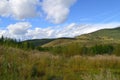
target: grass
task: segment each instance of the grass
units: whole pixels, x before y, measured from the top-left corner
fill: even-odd
[[[109,71],[103,72],[105,71],[101,71],[100,73],[96,75],[97,74],[91,75],[92,74],[87,74],[87,75],[82,77],[83,80],[119,80],[119,77],[113,76],[113,74]]]
[[[77,55],[70,57],[61,56],[57,55],[50,54],[49,52],[40,52],[35,50],[27,51],[21,50],[19,49],[1,46],[0,47],[0,80],[120,80],[120,57],[112,55],[105,55],[87,56],[83,56]]]

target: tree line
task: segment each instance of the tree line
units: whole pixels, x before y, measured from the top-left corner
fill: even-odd
[[[32,45],[32,44],[26,41],[27,42],[23,42],[20,40],[15,39],[4,37],[2,36],[0,39],[0,45],[8,47],[12,47],[24,49],[27,50],[36,48]]]

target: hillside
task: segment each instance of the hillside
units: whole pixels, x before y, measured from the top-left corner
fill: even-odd
[[[41,39],[24,41],[23,43],[17,41],[12,39],[1,38],[0,41],[0,80],[20,80],[18,79],[25,80],[97,80],[98,78],[101,80],[105,80],[103,79],[110,80],[120,80],[120,45],[115,46],[111,45],[95,45],[91,47],[81,46],[82,45],[89,45],[104,42],[112,43],[117,42],[119,43],[119,38],[115,36],[119,35],[119,31],[116,27],[116,29],[107,29],[101,30],[88,34],[81,35],[74,38],[68,38],[48,39]],[[34,44],[36,47],[40,45],[43,46],[44,47],[39,47],[37,47],[41,49],[31,48],[34,46],[30,46],[27,42]],[[109,34],[115,34],[109,38]],[[106,34],[101,34],[104,30]],[[59,46],[61,45],[68,45],[66,46]],[[51,46],[58,46],[56,47],[49,47]],[[103,37],[107,37],[107,39],[105,38],[101,38]],[[47,48],[42,48],[46,47],[47,45]],[[43,50],[46,49],[47,51]],[[78,44],[73,44],[76,43]]]
[[[99,39],[108,40],[106,39],[119,40],[120,38],[120,27],[112,29],[105,29],[99,30],[95,32],[93,32],[89,34],[85,34],[81,36],[76,37],[78,38],[82,38],[83,36],[88,38],[91,39]]]
[[[56,46],[62,45],[66,45],[72,43],[77,43],[83,45],[88,45],[99,44],[103,44],[101,43],[105,44],[109,44],[108,43],[112,44],[116,44],[120,43],[120,27],[112,29],[106,29],[98,30],[98,31],[86,34],[85,34],[78,36],[71,40],[72,39],[57,39],[41,46],[45,47]]]
[[[42,46],[42,47],[46,47],[59,46],[69,44],[75,41],[77,39],[73,38],[59,38],[55,39],[55,40],[50,42],[43,45]]]
[[[32,44],[37,47],[37,46],[41,46],[55,40],[56,39],[36,39],[32,40],[27,40],[22,42],[28,42]]]
[[[37,47],[40,46],[44,46],[42,47],[49,46],[54,46],[52,45],[56,46],[59,45],[63,45],[67,43],[69,43],[75,40],[75,38],[73,38],[61,37],[62,38],[58,38],[48,39],[50,38],[46,39],[48,38],[44,39],[36,39],[23,41],[23,43],[26,42],[30,42],[28,43],[33,44],[33,46]]]
[[[32,44],[37,47],[39,46],[46,47],[50,47],[63,45],[67,45],[73,43],[75,43],[83,45],[87,45],[90,46],[88,45],[101,44],[108,44],[108,43],[112,44],[116,44],[120,43],[120,27],[112,29],[104,29],[96,31],[91,33],[85,34],[78,36],[77,36],[74,38],[68,38],[62,37],[64,38],[60,38],[46,39],[48,38],[44,39],[38,39],[23,41],[24,42],[28,42]]]

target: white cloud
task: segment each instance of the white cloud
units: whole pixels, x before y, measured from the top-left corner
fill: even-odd
[[[39,4],[39,0],[0,0],[0,16],[6,16],[4,17],[9,16],[11,16],[15,18],[16,19],[22,19],[29,18],[37,16],[39,11],[36,10],[36,9]]]
[[[47,38],[51,38],[66,37],[74,37],[79,35],[88,33],[96,31],[100,29],[109,28],[114,28],[120,26],[120,23],[114,23],[98,24],[80,24],[72,23],[66,26],[56,27],[55,26],[53,27],[43,28],[39,28],[37,27],[33,29],[31,28],[32,26],[30,23],[26,22],[19,22],[21,23],[12,24],[7,27],[7,29],[1,30],[0,31],[0,36],[3,35],[7,37],[15,38],[24,40],[29,39],[36,39]]]
[[[7,30],[0,30],[0,37],[4,35],[5,36],[7,32],[5,31]]]
[[[54,30],[50,28],[36,28],[32,30],[28,30],[28,34],[27,32],[26,36],[32,39],[43,38],[52,38],[54,33]]]
[[[9,16],[10,14],[10,9],[9,2],[6,0],[0,0],[0,16]]]
[[[67,18],[68,15],[70,11],[70,7],[74,4],[76,0],[54,0],[56,1],[50,0],[43,0],[42,4],[42,8],[43,10],[47,15],[47,20],[51,20],[50,21],[57,24],[60,23],[64,22]]]
[[[17,35],[24,35],[28,32],[27,31],[31,26],[31,24],[27,22],[20,22],[18,23],[9,25],[7,28],[10,34]]]
[[[10,6],[11,6],[12,16],[18,19],[22,19],[26,18],[33,17],[37,16],[36,5],[38,5],[39,1],[38,3],[38,0],[9,0]]]
[[[33,18],[37,16],[38,17],[39,15],[39,18],[42,13],[42,15],[46,14],[45,16],[47,19],[48,20],[51,22],[56,23],[56,24],[64,22],[67,18],[68,15],[70,11],[70,7],[77,1],[75,0],[54,0],[56,1],[52,0],[41,0],[43,1],[37,0],[0,0],[0,16],[5,17],[11,17],[18,20],[22,20],[28,18]]]

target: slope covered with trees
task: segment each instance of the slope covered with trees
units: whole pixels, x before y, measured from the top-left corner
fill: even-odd
[[[23,42],[19,40],[9,38],[5,37],[2,36],[0,39],[0,45],[4,46],[9,47],[19,48],[27,50],[28,49],[34,49],[35,48],[31,43],[27,42]]]

